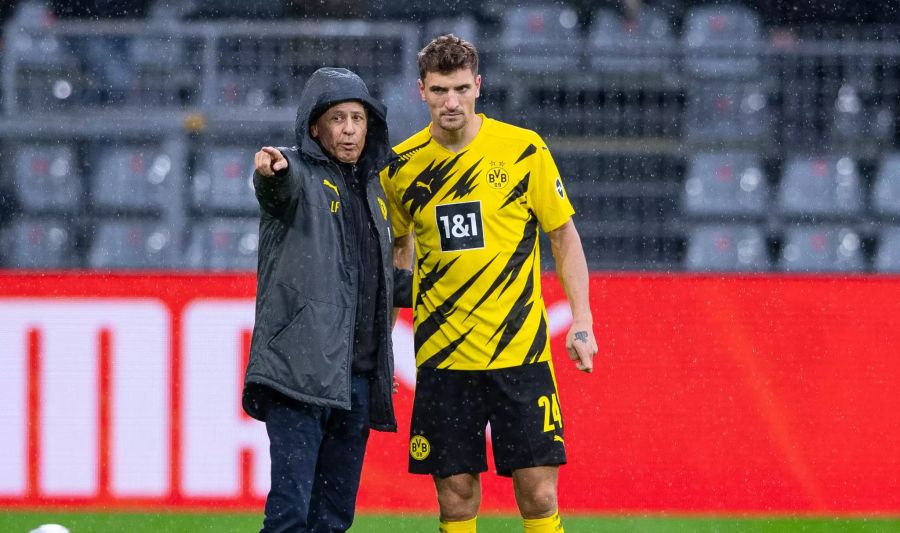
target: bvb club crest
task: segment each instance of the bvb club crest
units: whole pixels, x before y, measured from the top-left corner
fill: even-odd
[[[502,162],[490,162],[490,168],[486,175],[487,184],[493,188],[498,189],[504,189],[509,184],[510,178],[508,172],[504,169],[505,163],[501,161]]]

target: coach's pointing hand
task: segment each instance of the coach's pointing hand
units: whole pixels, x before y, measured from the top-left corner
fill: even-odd
[[[269,177],[282,170],[288,168],[288,162],[281,152],[275,148],[266,146],[261,148],[255,155],[255,167],[257,172],[262,176]]]
[[[593,358],[599,349],[590,322],[581,323],[575,320],[566,337],[566,349],[571,360],[575,361],[576,366],[579,370],[590,373],[593,368]]]

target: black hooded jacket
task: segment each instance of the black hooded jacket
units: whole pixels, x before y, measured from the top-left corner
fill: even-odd
[[[310,120],[332,105],[349,100],[362,102],[368,110],[368,127],[364,150],[357,164],[357,172],[367,180],[366,191],[368,210],[377,233],[381,256],[382,287],[378,311],[384,312],[376,361],[370,399],[371,428],[395,432],[396,424],[391,395],[393,383],[393,357],[390,330],[392,306],[409,307],[411,300],[411,273],[394,269],[392,259],[393,239],[387,214],[385,197],[377,176],[391,155],[384,106],[370,95],[364,82],[354,73],[340,68],[320,68],[310,77],[301,95],[296,121],[297,147],[279,149],[288,161],[288,168],[270,177],[252,176],[261,210],[256,315],[242,402],[247,414],[264,421],[266,387],[308,404],[350,409],[350,382],[356,314],[360,277],[352,214],[348,207],[351,193],[339,167],[309,134]]]

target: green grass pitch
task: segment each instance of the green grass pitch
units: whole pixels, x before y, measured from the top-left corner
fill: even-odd
[[[788,517],[766,518],[676,517],[563,516],[566,533],[794,533],[900,533],[900,519],[878,518],[800,518]],[[111,512],[107,513],[23,511],[0,511],[0,533],[25,533],[43,523],[57,523],[68,527],[72,533],[181,533],[212,532],[221,533],[258,531],[261,524],[261,513],[181,513],[177,512],[143,513]],[[388,515],[366,515],[357,516],[352,533],[428,533],[437,531],[437,519],[432,516]],[[483,516],[478,519],[479,533],[515,533],[521,531],[521,522],[517,517]]]

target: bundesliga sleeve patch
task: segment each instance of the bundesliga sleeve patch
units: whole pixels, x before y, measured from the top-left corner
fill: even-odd
[[[435,209],[437,228],[440,236],[441,248],[443,252],[484,248],[484,242],[481,201],[437,205]]]
[[[560,177],[559,176],[556,180],[555,184],[556,190],[561,199],[565,199],[565,190],[564,188]]]

